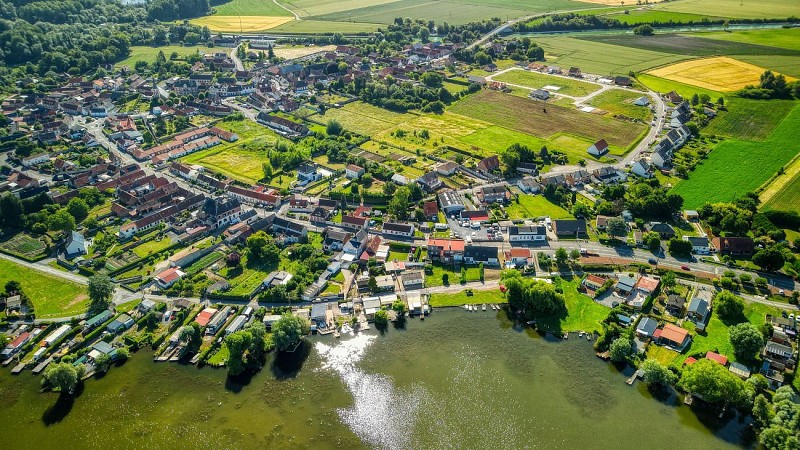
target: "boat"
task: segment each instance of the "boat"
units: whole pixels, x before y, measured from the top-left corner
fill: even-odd
[[[586,337],[587,341],[591,341],[592,339],[592,335],[590,334],[586,334]]]
[[[470,305],[466,304],[462,306],[464,307],[463,308],[469,311],[470,309]]]
[[[569,334],[565,332],[563,335],[563,339],[566,340],[568,339]]]
[[[482,306],[482,311],[486,311],[487,309],[487,305],[484,303]]]
[[[530,326],[531,326],[536,324],[537,322],[536,320],[532,320],[525,323]]]
[[[583,337],[585,333],[582,331],[581,331],[578,333],[579,337]]]

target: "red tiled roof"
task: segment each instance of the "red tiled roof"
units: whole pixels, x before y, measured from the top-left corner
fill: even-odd
[[[429,201],[424,203],[424,207],[423,208],[425,216],[428,217],[439,214],[438,213],[439,209],[436,201]]]
[[[708,351],[705,356],[706,358],[717,362],[724,366],[727,365],[728,360],[727,357],[711,351]]]
[[[684,329],[673,324],[666,324],[661,331],[660,336],[661,337],[674,343],[680,345],[684,342],[689,333],[688,331]]]
[[[28,338],[30,334],[27,332],[23,332],[13,341],[9,344],[10,347],[15,349],[22,345]]]
[[[529,249],[525,248],[511,248],[509,252],[510,257],[522,257],[529,258],[531,253]]]
[[[428,246],[441,247],[446,251],[464,251],[465,247],[465,241],[461,240],[443,239],[430,239],[426,242]]]
[[[660,281],[656,279],[648,277],[641,277],[638,281],[636,285],[637,288],[651,292],[655,291],[658,286]]]
[[[206,308],[198,314],[196,318],[195,317],[195,322],[199,324],[201,327],[206,326],[211,319],[217,311],[216,309],[212,308]]]
[[[180,278],[181,274],[177,268],[170,268],[158,274],[156,278],[164,283],[170,283]]]
[[[693,357],[689,357],[684,361],[684,365],[691,365],[697,362],[697,360]]]

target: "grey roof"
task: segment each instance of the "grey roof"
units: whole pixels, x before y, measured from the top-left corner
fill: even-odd
[[[628,289],[626,290],[632,290],[637,280],[635,277],[631,277],[626,275],[620,275],[618,279],[617,286],[618,287],[623,287]]]
[[[384,222],[383,225],[383,231],[391,231],[403,233],[411,233],[413,229],[413,226],[409,224],[394,223],[390,222]]]
[[[464,252],[464,258],[472,258],[477,261],[487,261],[491,259],[498,259],[498,251],[497,247],[481,246],[467,246]]]
[[[705,300],[700,298],[694,297],[689,304],[688,311],[701,315],[705,316],[708,311],[708,302]]]
[[[640,320],[636,328],[637,332],[641,332],[646,334],[646,335],[650,336],[654,333],[657,328],[658,322],[648,317],[645,317]]]
[[[508,227],[508,231],[510,235],[530,234],[537,235],[545,235],[546,231],[544,226],[514,226],[512,227]]]

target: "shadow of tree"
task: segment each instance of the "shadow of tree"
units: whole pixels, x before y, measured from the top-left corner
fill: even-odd
[[[310,345],[304,339],[297,348],[292,352],[283,352],[277,351],[270,366],[270,370],[277,380],[283,380],[295,378],[310,354]]]
[[[46,426],[57,424],[64,420],[70,413],[74,405],[76,399],[83,393],[84,387],[83,383],[81,381],[76,387],[72,394],[66,393],[60,393],[55,403],[48,408],[42,415],[42,420]]]

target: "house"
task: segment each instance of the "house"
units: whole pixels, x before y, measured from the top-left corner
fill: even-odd
[[[618,276],[618,280],[615,287],[617,291],[626,296],[632,292],[636,284],[637,280],[635,276],[630,276],[622,274]]]
[[[643,159],[638,159],[631,167],[631,172],[641,177],[646,178],[652,178],[652,170],[651,166],[647,161]]]
[[[527,176],[517,181],[517,186],[524,192],[530,194],[535,194],[541,192],[542,187],[533,177]]]
[[[436,171],[431,171],[418,178],[417,181],[423,188],[430,192],[433,192],[442,187],[443,185],[442,181],[438,177]]]
[[[482,263],[487,266],[499,266],[498,251],[497,247],[491,246],[475,246],[471,245],[466,247],[464,251],[464,262],[467,264],[478,264]]]
[[[599,157],[607,153],[608,153],[609,149],[608,144],[605,139],[600,139],[600,140],[591,145],[587,150],[589,154],[594,156]]]
[[[714,237],[712,240],[713,247],[718,251],[720,255],[745,256],[752,255],[754,250],[754,241],[748,237]]]
[[[667,297],[665,309],[673,316],[679,318],[683,318],[683,312],[685,304],[685,300],[682,296],[674,294],[669,294]]]
[[[393,223],[389,222],[384,222],[382,229],[383,233],[389,235],[405,237],[413,237],[415,229],[414,225],[410,224]]]
[[[450,176],[454,174],[459,168],[459,164],[451,161],[446,161],[436,166],[436,172],[444,176]]]
[[[538,175],[538,166],[534,163],[524,162],[520,162],[517,166],[516,171],[521,173],[533,175]]]
[[[683,350],[690,340],[690,336],[688,330],[682,328],[670,323],[666,323],[662,329],[658,329],[654,332],[653,336],[657,341],[663,345],[671,346],[675,348],[679,351]]]
[[[730,362],[729,371],[744,380],[750,377],[751,373],[749,368],[741,363],[735,362]]]
[[[502,203],[506,202],[508,196],[508,192],[504,185],[496,185],[492,186],[487,186],[481,187],[481,198],[484,203]]]
[[[155,306],[155,302],[149,299],[144,299],[138,304],[136,309],[142,314],[145,314],[153,310]]]
[[[634,105],[639,106],[647,106],[650,104],[650,100],[648,96],[644,96],[637,98],[633,103]]]
[[[614,77],[614,85],[629,87],[633,85],[633,81],[628,77],[624,76],[618,76]]]
[[[277,286],[282,285],[286,285],[293,277],[293,275],[285,271],[272,271],[262,282],[262,286],[266,289]]]
[[[3,359],[10,357],[19,352],[24,345],[29,342],[32,337],[29,332],[22,332],[13,340],[7,344],[1,355]]]
[[[699,212],[695,210],[684,210],[683,215],[686,220],[690,222],[699,222],[700,218]]]
[[[116,349],[109,343],[104,341],[100,341],[94,344],[90,352],[86,355],[89,360],[96,362],[102,355],[107,355],[113,359],[116,355]]]
[[[579,238],[588,238],[585,219],[569,219],[567,220],[554,220],[552,227],[554,232],[558,237]]]
[[[542,89],[534,89],[529,93],[529,97],[533,99],[545,101],[549,99],[550,97],[550,92],[546,90]]]
[[[345,169],[345,174],[348,179],[357,179],[361,177],[365,172],[365,168],[361,167],[354,164],[348,164]]]
[[[88,244],[82,234],[76,231],[71,231],[67,236],[65,244],[65,251],[67,259],[72,258],[78,256],[83,255],[88,253]]]
[[[531,255],[531,251],[526,248],[511,248],[510,250],[506,250],[504,255],[507,264],[510,263],[516,266],[525,266],[529,264],[530,259]]]
[[[719,363],[720,364],[724,366],[726,366],[728,362],[728,358],[724,356],[712,351],[708,351],[705,356],[705,358]]]
[[[546,242],[546,228],[543,226],[536,226],[512,226],[508,227],[507,235],[509,242]]]
[[[644,317],[638,322],[636,329],[636,333],[639,337],[644,338],[651,338],[654,334],[657,329],[658,323],[657,321],[653,319],[648,317]]]
[[[793,351],[791,346],[781,344],[768,340],[762,353],[763,356],[771,360],[785,365],[793,360]]]
[[[498,155],[493,155],[483,159],[479,161],[477,165],[477,169],[481,171],[486,173],[490,173],[500,168],[500,164]]]
[[[113,317],[112,312],[105,310],[87,320],[83,327],[87,331],[91,330],[101,325]]]
[[[635,288],[645,296],[653,294],[657,290],[661,280],[646,276],[642,276],[636,283]]]
[[[687,311],[687,318],[688,318],[697,324],[705,324],[706,319],[710,311],[709,301],[699,294],[704,291],[699,291],[692,299],[689,304]]]
[[[108,325],[107,328],[108,331],[115,334],[121,331],[127,330],[133,326],[135,322],[129,315],[125,314],[121,314]]]
[[[568,76],[574,77],[578,77],[578,78],[582,77],[582,74],[580,68],[576,67],[570,67],[568,71]]]
[[[612,218],[611,217],[602,215],[597,215],[596,220],[595,227],[599,230],[603,231],[606,230],[608,224],[608,220]]]
[[[661,222],[651,222],[645,225],[645,230],[649,232],[657,233],[664,240],[668,240],[672,238],[676,235],[675,231],[671,225]]]
[[[439,205],[446,215],[452,215],[457,214],[466,209],[463,197],[457,191],[447,190],[438,194]]]
[[[375,277],[376,285],[374,292],[389,292],[395,290],[395,285],[394,278],[390,275],[384,275]]]
[[[352,236],[351,233],[330,229],[326,231],[324,240],[323,241],[323,249],[327,252],[339,251],[343,249],[344,245],[349,241]]]
[[[455,263],[463,261],[465,246],[465,240],[445,239],[428,239],[427,244],[427,251],[429,259],[440,261],[444,263]]]
[[[438,205],[436,201],[426,201],[423,205],[423,212],[426,219],[430,221],[437,221],[439,212]]]
[[[584,278],[583,282],[583,286],[592,291],[596,291],[601,288],[605,284],[606,278],[597,275],[589,274]]]
[[[163,271],[156,275],[155,280],[159,287],[166,289],[170,287],[181,278],[186,274],[177,268],[170,268]]]
[[[202,212],[206,223],[212,229],[223,228],[230,224],[238,222],[238,218],[241,214],[242,210],[240,201],[236,198],[222,197],[216,198],[206,198],[202,208]]]
[[[660,148],[655,150],[651,156],[651,160],[653,164],[660,169],[665,169],[670,165],[672,158],[672,152],[662,148]]]
[[[306,162],[302,162],[299,166],[297,170],[297,176],[299,184],[304,185],[313,182],[317,181],[322,178],[320,174],[319,174],[316,166],[312,163]]]
[[[419,289],[424,287],[424,275],[423,271],[417,270],[412,271],[408,271],[402,272],[401,279],[402,279],[403,287],[406,289]]]
[[[460,212],[459,217],[463,220],[467,220],[474,223],[475,222],[481,223],[489,220],[489,213],[485,210],[473,210],[469,211],[465,210]]]
[[[346,228],[356,230],[368,227],[369,223],[369,219],[366,217],[359,217],[349,214],[342,217],[341,225]]]
[[[682,102],[683,102],[683,98],[673,90],[665,95],[665,98],[669,101],[674,104],[678,104]]]
[[[217,314],[218,310],[214,308],[209,307],[202,310],[195,318],[195,322],[202,327],[205,327],[209,323],[213,316]]]
[[[282,234],[286,236],[285,242],[291,242],[289,243],[299,242],[307,237],[308,229],[302,224],[293,222],[281,217],[274,217],[272,224],[272,229],[274,232]]]
[[[708,241],[707,237],[702,237],[684,236],[683,240],[690,242],[692,245],[692,252],[697,254],[706,255],[710,253],[709,241]]]
[[[206,334],[216,334],[225,323],[228,317],[231,310],[230,306],[226,306],[219,312],[213,315],[213,316],[209,321],[207,325],[205,330]]]
[[[244,315],[239,315],[227,326],[224,332],[226,336],[242,329],[247,322],[248,317]]]

